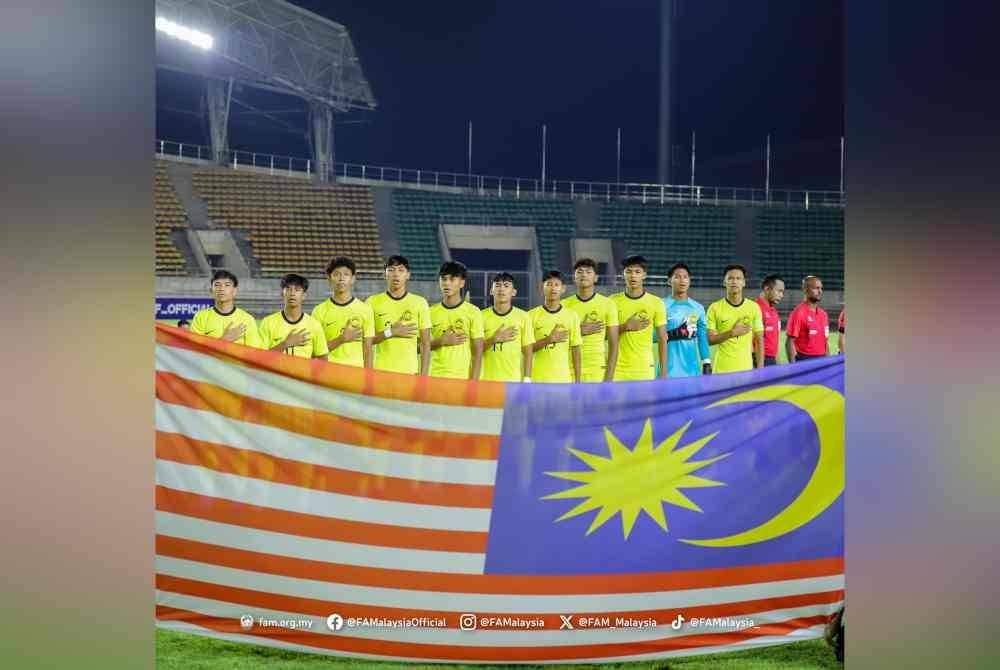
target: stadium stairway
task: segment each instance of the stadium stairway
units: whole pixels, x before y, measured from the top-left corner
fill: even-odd
[[[385,257],[401,254],[401,250],[399,237],[393,216],[392,188],[380,186],[373,186],[372,190],[375,222],[377,227],[382,252]]]
[[[176,193],[187,213],[190,226],[195,229],[211,227],[208,214],[207,204],[195,191],[192,177],[195,167],[190,165],[171,161],[165,161],[168,175]]]

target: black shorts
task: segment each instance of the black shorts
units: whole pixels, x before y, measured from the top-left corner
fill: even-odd
[[[764,363],[765,367],[770,366],[777,365],[778,363],[776,359],[776,357],[771,357],[765,356]]]
[[[823,355],[810,355],[798,353],[797,352],[796,359],[797,362],[802,361],[820,359],[826,357]]]

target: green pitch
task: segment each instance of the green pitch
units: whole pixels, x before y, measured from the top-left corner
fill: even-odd
[[[527,666],[409,664],[338,658],[221,641],[173,631],[157,630],[156,639],[156,670],[315,670],[323,668],[335,670],[487,670],[499,668],[545,670],[597,670],[601,668],[619,668],[623,670],[806,670],[839,669],[843,667],[836,659],[831,648],[821,639],[744,651],[665,660],[599,665],[547,665]]]

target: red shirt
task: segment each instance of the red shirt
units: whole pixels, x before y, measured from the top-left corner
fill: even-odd
[[[779,335],[781,328],[780,316],[776,308],[772,307],[765,297],[757,297],[756,303],[760,306],[763,318],[764,328],[764,333],[763,337],[764,345],[764,355],[767,357],[776,357],[778,352]]]
[[[827,339],[829,335],[829,324],[827,312],[818,306],[815,311],[810,308],[808,303],[804,301],[793,310],[789,317],[786,330],[788,337],[793,338],[796,352],[807,355],[825,355],[827,347]]]

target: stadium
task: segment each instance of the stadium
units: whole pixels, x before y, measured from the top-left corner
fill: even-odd
[[[210,279],[221,269],[238,277],[238,306],[258,320],[283,310],[283,278],[295,273],[310,280],[301,309],[307,313],[332,297],[326,267],[334,257],[349,257],[357,266],[353,294],[362,299],[386,292],[386,259],[397,255],[408,259],[410,275],[407,291],[423,297],[431,304],[440,302],[439,267],[454,260],[467,268],[464,300],[483,310],[491,305],[491,285],[498,272],[510,273],[518,290],[512,304],[527,311],[545,303],[540,287],[547,272],[558,269],[566,280],[565,297],[577,292],[572,280],[579,259],[594,260],[598,292],[609,296],[627,290],[622,270],[626,259],[642,255],[647,265],[644,290],[658,298],[669,298],[672,290],[667,275],[670,267],[683,262],[691,275],[690,297],[707,307],[726,296],[723,281],[724,269],[733,264],[744,266],[746,299],[755,300],[766,275],[782,275],[787,289],[777,308],[782,325],[806,296],[799,283],[807,276],[820,277],[824,288],[822,302],[833,324],[845,304],[844,269],[844,241],[843,140],[831,155],[831,162],[840,161],[841,183],[818,189],[771,189],[770,137],[764,154],[764,184],[734,187],[700,182],[696,177],[694,141],[690,148],[690,178],[600,181],[552,174],[546,163],[545,127],[542,136],[540,174],[531,176],[477,174],[472,168],[472,124],[468,125],[469,169],[464,172],[435,170],[440,157],[428,155],[425,163],[404,167],[342,161],[335,152],[334,130],[350,129],[354,119],[365,119],[382,114],[376,88],[370,85],[352,38],[351,27],[282,0],[233,1],[229,0],[156,0],[156,53],[158,78],[168,82],[158,96],[158,115],[169,116],[183,102],[173,97],[172,87],[192,87],[202,101],[197,120],[207,131],[208,141],[182,141],[176,137],[158,137],[151,149],[155,153],[154,194],[156,318],[162,325],[193,319],[198,312],[214,306]],[[290,574],[271,573],[253,556],[270,555],[267,542],[283,543],[290,536],[302,573],[311,575],[345,561],[325,558],[312,542],[329,541],[335,555],[355,532],[346,526],[360,521],[340,518],[335,531],[325,522],[301,519],[317,512],[291,500],[281,512],[271,508],[267,496],[254,497],[255,485],[222,484],[217,496],[206,496],[192,481],[198,477],[191,468],[206,468],[257,481],[268,478],[262,472],[272,473],[274,486],[302,486],[305,470],[321,469],[325,490],[349,499],[356,486],[381,490],[384,478],[406,480],[406,476],[387,466],[362,484],[353,465],[324,456],[304,460],[288,445],[263,453],[258,442],[246,447],[246,440],[265,440],[239,428],[222,446],[221,432],[193,427],[208,412],[217,412],[229,421],[238,420],[297,435],[291,443],[314,445],[315,439],[340,440],[340,432],[360,431],[358,440],[372,449],[403,453],[405,457],[457,458],[463,455],[429,437],[412,450],[400,445],[419,423],[429,434],[438,421],[434,410],[424,408],[432,417],[401,428],[397,442],[382,444],[396,428],[382,413],[377,421],[364,414],[364,430],[339,417],[320,431],[308,413],[333,411],[312,398],[331,397],[332,407],[361,421],[362,412],[422,402],[454,403],[455,421],[477,421],[503,406],[507,416],[520,391],[508,389],[503,397],[491,390],[469,391],[464,382],[425,386],[420,382],[369,376],[373,371],[347,370],[318,361],[281,361],[282,354],[237,359],[227,345],[206,345],[172,328],[158,330],[158,348],[171,352],[157,357],[157,593],[158,655],[162,667],[189,667],[192,662],[244,663],[295,662],[313,652],[348,657],[344,667],[381,667],[381,661],[396,660],[478,664],[508,662],[533,663],[634,661],[637,668],[664,667],[649,659],[740,651],[729,662],[745,659],[746,667],[778,667],[784,658],[800,658],[802,667],[836,667],[832,651],[818,638],[843,601],[842,563],[836,565],[836,542],[814,541],[827,552],[781,559],[740,558],[738,562],[712,564],[719,570],[774,562],[788,567],[799,560],[821,572],[795,572],[799,568],[785,567],[787,582],[816,580],[824,586],[736,598],[738,607],[724,608],[725,599],[710,600],[687,616],[712,621],[746,621],[759,611],[781,610],[784,614],[767,623],[773,627],[756,637],[736,638],[743,625],[714,634],[725,636],[692,643],[690,647],[657,646],[653,634],[630,638],[621,631],[592,631],[592,640],[565,654],[533,651],[521,640],[538,633],[497,631],[495,640],[467,654],[443,632],[429,634],[426,645],[418,632],[389,634],[384,638],[373,632],[358,633],[358,645],[327,641],[336,630],[327,615],[352,606],[346,587],[311,596],[302,584],[292,588]],[[432,621],[437,614],[446,620],[457,606],[404,606],[381,595],[377,583],[359,575],[353,587],[373,598],[357,616],[367,621],[382,621],[391,631],[391,621]],[[360,572],[379,565],[423,564],[434,547],[454,540],[442,529],[412,545],[392,538],[379,542],[379,551],[359,552],[353,563]],[[274,142],[261,142],[261,151],[232,148],[254,144],[254,136],[238,137],[234,122],[240,114],[304,136],[306,152],[296,155],[269,150]],[[626,607],[626,588],[606,598],[620,604],[604,606],[591,596],[588,615],[613,612],[630,621],[648,620],[649,611],[660,612],[658,629],[671,624],[662,620],[669,606]],[[428,498],[410,499],[405,491],[386,492],[378,500],[392,504],[447,505],[446,495],[465,496],[477,486],[456,476],[453,493],[432,488]],[[803,466],[820,472],[829,421],[816,417],[812,401],[789,401],[816,419],[809,440],[819,439],[819,455]],[[231,527],[242,527],[238,505],[259,505],[268,525],[255,525],[256,539],[236,538]],[[808,371],[828,380],[840,373],[840,382],[824,382],[842,390],[842,365],[834,371],[829,362],[807,362]],[[689,589],[739,589],[742,583],[713,575]],[[259,621],[286,622],[270,626],[284,633],[272,635],[262,623],[251,632],[240,628],[239,611]],[[252,587],[234,583],[230,569],[269,575]],[[215,545],[227,545],[211,568],[188,568]],[[505,529],[494,492],[493,520],[481,532],[492,534]],[[206,498],[212,498],[213,516],[201,517],[203,527],[182,520],[207,508]],[[510,564],[537,578],[546,571],[509,556]],[[248,382],[236,380],[234,368],[263,365]],[[550,627],[561,623],[554,608],[534,611]],[[649,391],[649,405],[660,405],[673,391]],[[632,438],[621,440],[638,454],[643,439],[638,428]],[[678,569],[698,571],[702,564],[695,558],[679,560]],[[624,573],[650,572],[639,564],[607,579],[624,583]],[[828,355],[838,354],[837,328],[830,328]],[[286,528],[302,523],[310,526],[309,537],[300,537]],[[388,381],[395,389],[385,398],[370,388]],[[314,622],[322,623],[324,643],[312,642]],[[506,466],[494,452],[496,487]],[[347,394],[371,394],[371,410]],[[292,382],[327,385],[307,392],[291,386]],[[838,523],[822,515],[825,506],[808,519],[818,518],[830,528]],[[624,505],[620,510],[626,540],[631,530]],[[784,332],[776,361],[787,364]],[[661,127],[661,151],[675,144]],[[606,390],[610,398],[626,398],[626,390]],[[756,600],[774,602],[755,610],[746,603]],[[838,490],[825,504],[839,510]],[[657,441],[666,438],[656,421],[652,422]],[[253,392],[279,378],[271,392]],[[283,116],[279,106],[296,108],[297,114]],[[468,450],[482,448],[482,442],[469,438]],[[578,395],[566,395],[566,406],[576,406]],[[843,418],[840,414],[840,452],[843,451]],[[678,444],[684,432],[682,428],[669,439]],[[390,570],[405,584],[404,569]],[[616,651],[601,652],[602,644],[617,645]],[[812,471],[803,471],[803,481],[813,482]],[[559,456],[560,469],[570,468],[570,462]],[[648,515],[636,523],[658,517],[645,506]],[[646,391],[635,391],[628,398],[646,397]],[[277,407],[288,407],[288,416],[280,416]],[[843,462],[830,466],[843,475]],[[472,398],[469,406],[451,399]],[[487,573],[492,559],[484,549]],[[494,602],[484,596],[467,602]],[[473,634],[487,635],[485,624]],[[242,410],[221,409],[242,403]],[[476,545],[475,539],[466,538],[466,547]],[[217,369],[221,362],[238,366]],[[686,631],[695,639],[704,632]],[[541,648],[560,650],[561,643]],[[511,614],[501,608],[492,614]],[[167,406],[184,408],[171,413]],[[608,503],[600,515],[613,509]],[[812,532],[807,526],[794,532]],[[248,413],[268,419],[247,418]],[[578,393],[570,388],[557,393]],[[688,486],[709,486],[701,481]],[[839,557],[842,561],[842,527]],[[803,484],[803,495],[812,484]],[[196,350],[195,358],[183,358]],[[343,635],[336,640],[355,640]]]

